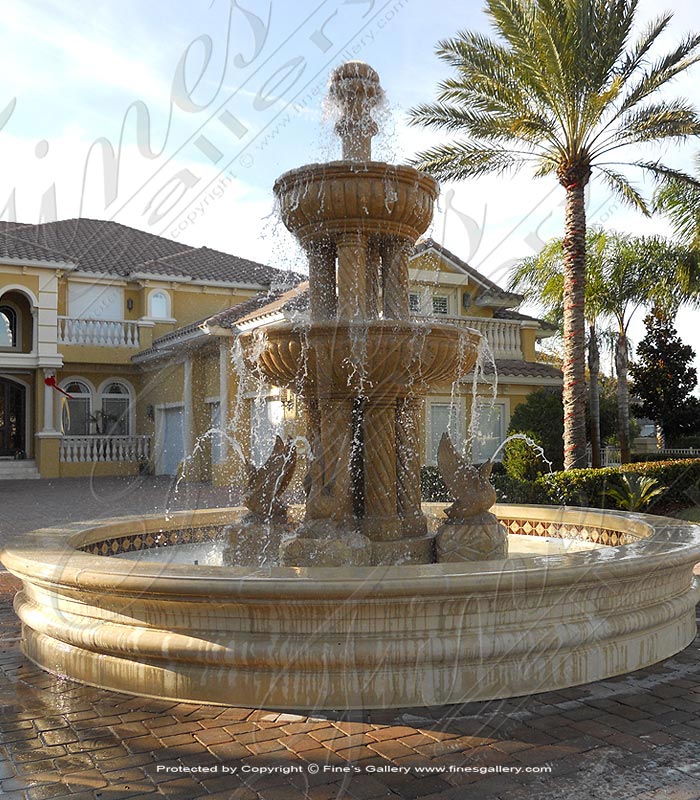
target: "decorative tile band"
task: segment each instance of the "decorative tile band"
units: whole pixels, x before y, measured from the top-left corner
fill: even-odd
[[[206,527],[190,527],[181,529],[144,532],[109,538],[83,545],[77,549],[93,555],[106,556],[113,556],[125,553],[171,546],[207,542],[212,542],[221,536],[223,528],[219,525]]]
[[[509,533],[523,535],[567,539],[580,540],[608,546],[616,546],[628,544],[639,541],[640,537],[632,533],[593,525],[569,524],[556,521],[544,521],[533,519],[500,518],[501,523],[507,527]]]
[[[179,545],[212,542],[218,539],[224,530],[221,525],[203,527],[191,527],[180,529],[133,533],[89,543],[78,548],[80,551],[99,556],[112,556],[149,549]],[[511,534],[579,540],[610,546],[626,545],[640,540],[638,536],[624,531],[590,525],[575,525],[554,521],[544,521],[532,519],[499,518]]]

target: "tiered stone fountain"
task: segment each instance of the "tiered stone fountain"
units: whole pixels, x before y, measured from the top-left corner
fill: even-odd
[[[438,456],[456,503],[420,505],[417,412],[430,383],[449,381],[472,365],[478,336],[444,325],[418,326],[407,318],[407,258],[414,240],[427,227],[438,188],[430,178],[411,169],[371,162],[369,147],[375,127],[370,110],[381,91],[374,71],[354,62],[337,69],[330,86],[343,111],[337,127],[344,143],[344,161],[307,167],[282,175],[275,187],[285,221],[309,254],[311,305],[309,324],[278,326],[245,343],[249,365],[265,380],[295,389],[305,401],[313,453],[303,522],[280,549],[284,567],[241,561],[239,566],[206,565],[205,556],[231,529],[261,536],[294,528],[280,495],[294,468],[294,447],[279,440],[264,470],[249,465],[247,508],[190,511],[164,516],[118,518],[39,531],[18,538],[0,552],[1,562],[24,582],[14,604],[23,624],[23,649],[28,658],[57,675],[119,691],[180,700],[263,707],[353,709],[458,703],[557,689],[635,670],[674,654],[693,640],[699,587],[692,568],[700,559],[700,528],[690,523],[652,516],[576,508],[493,506],[487,466],[477,473],[444,438]],[[501,539],[504,528],[510,536],[509,559]]]
[[[371,113],[383,94],[376,71],[362,62],[349,62],[334,70],[329,89],[341,112],[335,128],[343,141],[343,161],[298,168],[279,177],[274,188],[284,222],[303,245],[309,262],[310,317],[308,326],[280,324],[266,330],[263,344],[249,335],[242,340],[252,369],[273,385],[291,387],[305,402],[312,453],[305,521],[295,538],[283,545],[282,562],[289,565],[359,565],[433,562],[433,546],[421,508],[419,429],[421,402],[433,383],[450,384],[474,366],[480,334],[444,324],[427,325],[409,319],[408,262],[417,239],[429,226],[439,189],[434,179],[409,167],[371,161],[371,141],[377,130]]]

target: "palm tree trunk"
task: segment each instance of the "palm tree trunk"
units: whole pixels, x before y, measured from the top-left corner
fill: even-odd
[[[666,444],[664,431],[661,423],[657,421],[655,424],[655,434],[656,440],[657,450],[661,450],[665,449]]]
[[[586,227],[584,197],[584,190],[588,174],[571,174],[572,170],[559,178],[566,190],[565,235],[563,241],[564,261],[563,312],[563,334],[564,342],[563,369],[564,451],[564,469],[586,467],[585,398],[586,394],[585,375],[585,329],[584,306],[585,272],[585,239]]]
[[[595,322],[589,325],[589,344],[588,353],[589,375],[589,399],[591,446],[592,457],[591,462],[593,469],[601,466],[600,416],[599,379],[600,358]]]
[[[618,424],[618,434],[620,446],[621,463],[630,463],[630,439],[629,432],[630,428],[629,407],[628,368],[628,343],[625,333],[620,331],[616,342],[615,359],[617,378]]]

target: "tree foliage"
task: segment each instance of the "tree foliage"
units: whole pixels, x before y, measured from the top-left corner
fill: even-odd
[[[560,392],[543,389],[539,389],[529,394],[524,402],[516,406],[510,421],[508,434],[517,433],[525,433],[542,446],[546,457],[553,465],[553,469],[558,470],[562,469],[563,463],[563,411]],[[514,445],[512,449],[518,452],[520,458],[521,445]]]
[[[656,43],[669,26],[672,14],[665,13],[650,22],[637,36],[633,30],[639,0],[486,0],[485,11],[496,34],[493,38],[476,31],[464,31],[438,44],[438,56],[452,68],[453,74],[439,85],[438,101],[414,108],[411,121],[460,136],[418,154],[415,164],[443,180],[460,180],[490,173],[513,172],[528,164],[537,176],[555,175],[566,193],[564,252],[564,326],[563,385],[565,465],[569,468],[585,464],[585,343],[583,305],[585,278],[585,188],[594,173],[623,201],[649,214],[649,205],[624,172],[624,166],[635,166],[655,178],[700,185],[694,178],[656,159],[624,154],[630,146],[681,141],[700,134],[700,116],[694,105],[683,98],[655,100],[659,91],[700,59],[700,35],[689,34],[667,53],[652,58]]]
[[[495,172],[513,171],[530,164],[538,175],[560,174],[572,168],[594,169],[622,201],[649,213],[647,203],[619,167],[631,164],[658,178],[699,185],[693,178],[654,159],[625,159],[624,150],[630,146],[662,141],[677,142],[700,133],[700,117],[693,104],[684,99],[653,100],[659,90],[699,60],[700,34],[687,34],[672,50],[653,59],[651,53],[669,25],[673,14],[666,12],[649,22],[633,41],[638,0],[486,0],[485,12],[497,35],[493,39],[477,31],[465,31],[438,43],[437,56],[453,69],[453,75],[439,84],[438,101],[420,105],[412,111],[412,121],[465,137],[429,149],[418,156],[418,165],[444,180],[459,180]]]
[[[659,312],[647,315],[645,323],[647,333],[637,347],[637,361],[630,369],[634,384],[634,393],[641,401],[632,408],[636,414],[653,420],[661,426],[666,436],[671,437],[683,433],[691,433],[700,427],[698,400],[690,395],[697,385],[697,371],[692,365],[695,354],[691,346],[683,344],[669,318]]]

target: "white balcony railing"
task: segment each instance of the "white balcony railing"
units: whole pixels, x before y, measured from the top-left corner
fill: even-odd
[[[68,463],[99,462],[135,462],[149,459],[151,455],[151,437],[145,435],[119,436],[96,435],[92,436],[62,436],[60,446],[60,461]]]
[[[700,457],[700,449],[690,448],[666,448],[649,450],[646,454],[660,456],[669,460],[696,458]],[[603,467],[621,465],[621,452],[620,448],[616,446],[607,445],[601,448],[601,455],[600,462]],[[589,467],[592,463],[591,450],[590,444],[587,447],[587,456]]]
[[[516,320],[503,320],[479,317],[438,315],[422,318],[429,322],[441,322],[476,329],[486,338],[495,358],[502,359],[512,359],[523,360],[523,355],[521,344],[521,329],[520,322]]]
[[[58,343],[68,345],[107,346],[112,347],[129,347],[136,348],[140,347],[139,332],[139,325],[136,321],[120,320],[88,319],[59,316],[58,321]]]

